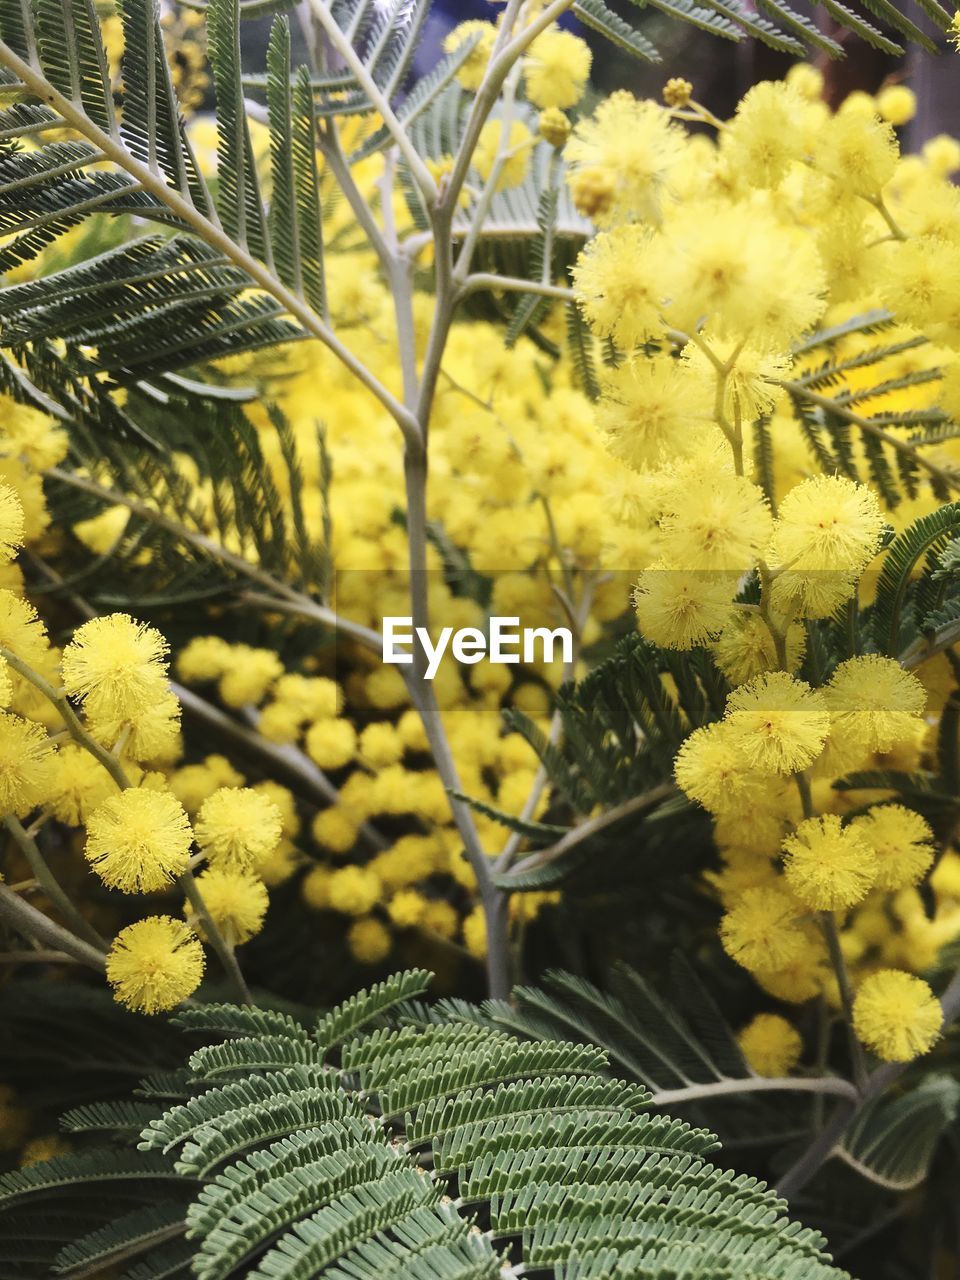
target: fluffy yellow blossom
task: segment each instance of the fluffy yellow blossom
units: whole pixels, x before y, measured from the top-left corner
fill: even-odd
[[[202,947],[186,924],[171,917],[160,915],[146,918],[123,929],[114,940],[106,959],[107,978],[114,990],[115,998],[133,1011],[154,1014],[174,1007],[196,990],[203,974],[204,960]]]
[[[275,701],[266,705],[257,716],[257,728],[261,735],[269,741],[277,744],[286,745],[294,743],[298,740],[303,717],[299,708],[293,703]]]
[[[272,650],[244,645],[233,645],[231,649],[229,664],[220,679],[218,689],[221,698],[229,707],[238,708],[260,704],[272,683],[283,673],[283,665],[276,653]]]
[[[487,953],[487,933],[486,920],[482,908],[477,906],[463,919],[462,926],[464,944],[471,955],[478,959],[483,959]]]
[[[347,853],[356,842],[359,828],[359,823],[356,817],[342,805],[334,805],[317,813],[311,825],[312,834],[317,843],[334,854]]]
[[[135,717],[99,714],[90,704],[94,699],[88,700],[88,727],[95,738],[110,749],[120,743],[120,753],[125,757],[144,763],[170,764],[180,756],[180,741],[179,737],[181,710],[179,701],[173,693],[167,690],[158,694],[153,702]]]
[[[738,1034],[738,1042],[748,1064],[755,1073],[763,1077],[778,1078],[788,1075],[799,1062],[803,1047],[802,1038],[796,1029],[787,1019],[775,1014],[758,1014]]]
[[[814,159],[817,168],[835,180],[837,195],[842,198],[853,195],[875,199],[893,176],[898,155],[896,139],[890,124],[852,111],[836,115],[820,136]]]
[[[99,761],[84,748],[71,741],[59,746],[54,759],[54,773],[47,802],[57,820],[71,826],[77,826],[85,822],[90,813],[117,791],[117,784]]]
[[[838,666],[822,694],[832,717],[832,733],[843,742],[854,743],[864,753],[872,751],[888,752],[901,742],[910,739],[926,704],[927,694],[917,677],[902,667],[896,660],[872,654],[849,659]]]
[[[771,347],[783,349],[818,320],[823,311],[826,281],[818,250],[810,238],[778,220],[773,213],[762,208],[750,208],[750,236],[744,236],[744,209],[728,201],[716,200],[706,205],[690,205],[675,213],[664,230],[666,248],[660,271],[667,281],[670,301],[665,313],[673,326],[692,335],[705,321],[718,337],[739,344],[747,339],[758,353]]]
[[[329,867],[319,864],[312,867],[307,872],[300,884],[300,893],[307,906],[313,910],[319,911],[327,909],[330,904],[329,886],[332,873]]]
[[[419,925],[424,931],[434,934],[443,939],[451,940],[455,937],[459,924],[459,918],[455,909],[451,904],[442,899],[426,900]]]
[[[555,107],[550,107],[540,113],[538,120],[538,136],[556,149],[562,149],[570,135],[571,127],[570,121],[564,112]]]
[[[269,889],[286,883],[305,862],[304,854],[285,836],[272,851],[256,861],[254,869],[256,875]]]
[[[403,755],[403,744],[394,726],[388,722],[378,722],[366,726],[359,736],[359,753],[362,759],[375,768],[399,762]]]
[[[241,945],[260,932],[269,902],[266,886],[258,877],[247,872],[209,868],[197,876],[196,883],[208,912],[216,927],[232,945]],[[191,905],[185,907],[188,920],[203,938],[204,934],[202,919],[196,916]]]
[[[673,358],[663,356],[630,360],[603,376],[602,396],[597,409],[597,421],[611,453],[637,471],[690,452],[702,441],[711,407],[711,388]]]
[[[766,672],[734,690],[728,698],[725,722],[732,744],[740,751],[742,760],[751,768],[763,773],[790,774],[807,768],[823,750],[830,727],[829,717],[821,694],[783,671]]]
[[[927,235],[890,245],[883,259],[885,269],[880,290],[883,299],[905,323],[927,328],[941,324],[950,324],[955,317],[957,292],[960,288],[960,245],[937,236]]]
[[[933,830],[921,815],[899,804],[883,804],[875,807],[850,822],[849,829],[857,832],[872,848],[876,857],[876,886],[888,890],[899,890],[919,883],[934,862]]]
[[[473,45],[468,55],[457,72],[457,80],[463,88],[472,91],[478,89],[486,69],[495,43],[497,31],[493,23],[481,20],[474,20],[461,23],[446,36],[443,43],[444,53],[453,54],[468,41],[472,41]]]
[[[775,187],[783,180],[792,164],[801,158],[803,151],[803,136],[799,123],[804,107],[803,101],[796,89],[785,83],[763,82],[750,89],[739,104],[736,114],[723,136],[725,154],[740,177],[759,187]]]
[[[790,490],[780,504],[768,557],[779,572],[773,583],[773,602],[787,616],[795,610],[812,617],[828,617],[852,592],[855,582],[876,552],[884,523],[876,495],[867,487],[842,476],[815,476]]]
[[[571,170],[570,182],[575,193],[578,175],[585,170],[609,182],[610,192],[604,207],[595,210],[593,216],[600,226],[630,221],[658,221],[672,170],[680,162],[684,136],[671,121],[667,111],[654,102],[637,100],[630,92],[617,91],[599,105],[594,115],[579,122],[567,146],[565,154]]]
[[[24,816],[47,799],[55,776],[55,755],[53,747],[42,726],[6,712],[0,712],[0,816],[13,814]]]
[[[180,679],[188,683],[195,683],[219,679],[229,667],[231,659],[231,646],[219,636],[198,636],[191,639],[178,655],[176,661],[176,669]]]
[[[715,475],[709,490],[701,495],[696,504],[690,505],[688,493],[674,503],[666,503],[660,519],[660,555],[670,565],[680,569],[736,571],[741,574],[752,570],[771,533],[773,521],[766,499],[758,487],[742,476],[722,473]]]
[[[209,796],[201,805],[195,825],[197,842],[212,864],[219,869],[249,870],[274,850],[281,839],[281,813],[269,797],[250,788],[222,787]]]
[[[319,721],[311,725],[306,734],[306,746],[308,754],[322,769],[338,769],[349,763],[355,757],[357,746],[357,737],[355,728],[349,720],[338,718]]]
[[[202,763],[188,765],[175,771],[170,777],[170,790],[180,801],[189,814],[195,814],[205,800],[221,787],[238,787],[243,785],[243,777],[224,756],[215,753],[206,757]]]
[[[375,872],[366,867],[352,865],[336,870],[330,874],[327,888],[328,900],[331,907],[343,914],[354,916],[365,916],[380,901],[382,890],[381,881]]]
[[[67,455],[69,448],[69,438],[67,432],[52,418],[26,405],[17,403],[6,396],[0,396],[0,452],[17,456],[31,469],[38,472],[59,464]]]
[[[7,563],[15,557],[24,540],[24,516],[23,507],[17,492],[9,485],[0,481],[0,563]]]
[[[535,139],[523,121],[515,120],[510,123],[505,139],[503,124],[497,118],[486,122],[482,129],[472,159],[473,166],[484,182],[490,180],[496,166],[499,170],[494,188],[499,192],[516,186],[523,182],[529,170],[531,152]]]
[[[87,823],[87,838],[84,852],[87,860],[106,885],[128,893],[151,892],[162,889],[187,870],[193,835],[186,813],[175,797],[168,792],[128,788],[104,801],[90,816]]]
[[[810,818],[802,822],[784,844],[784,867],[787,884],[799,901],[816,910],[833,911],[853,906],[865,897],[875,882],[877,869],[877,858],[872,846],[859,831],[851,826],[844,827],[836,815],[829,814],[819,818]]]
[[[49,651],[49,644],[45,628],[33,606],[7,589],[0,589],[0,644],[36,670],[41,668]]]
[[[732,601],[736,590],[736,576],[708,571],[689,572],[656,565],[641,574],[634,592],[634,604],[640,629],[645,638],[665,648],[686,649],[705,643],[718,634],[728,625],[733,611]]]
[[[168,650],[166,639],[155,628],[142,624],[125,614],[118,613],[92,619],[78,628],[63,653],[62,664],[63,683],[69,694],[83,699],[87,711],[105,719],[132,720],[147,711],[155,701],[168,692],[165,661]]]
[[[873,974],[864,980],[856,996],[854,1004],[854,1028],[859,1039],[883,1060],[897,1062],[909,1061],[927,1052],[939,1037],[943,1019],[942,1008],[927,983],[913,974],[887,969]]]
[[[816,67],[808,63],[797,63],[790,68],[785,77],[786,83],[800,95],[806,101],[816,101],[821,98],[824,86],[824,77],[822,72]]]
[[[798,923],[798,909],[789,895],[776,888],[760,887],[746,890],[721,921],[721,940],[725,950],[735,961],[751,971],[778,971],[802,958],[807,946],[806,938]]]
[[[731,683],[737,685],[744,684],[762,673],[774,670],[780,665],[774,640],[766,621],[757,614],[737,613],[716,639],[709,643],[719,668]],[[787,666],[791,672],[796,671],[802,661],[806,640],[805,632],[800,625],[794,624],[787,629],[786,642]]]
[[[284,837],[293,838],[300,830],[300,815],[297,811],[297,801],[292,792],[271,778],[264,778],[263,782],[258,782],[251,788],[259,795],[264,796],[280,810],[280,831]]]
[[[946,134],[941,134],[931,139],[924,144],[922,153],[925,160],[937,177],[944,178],[950,177],[960,169],[960,142]]]
[[[567,179],[574,205],[585,216],[594,220],[602,220],[607,214],[612,206],[616,189],[616,182],[612,171],[607,168],[596,165],[581,168],[572,172],[568,170]]]
[[[774,969],[754,970],[753,975],[762,990],[776,999],[795,1004],[803,1004],[830,989],[830,985],[834,980],[821,930],[808,924],[801,926],[802,949],[796,957]]]
[[[685,793],[713,814],[746,809],[756,798],[761,784],[744,767],[744,762],[726,723],[719,723],[701,727],[688,736],[681,746],[675,761],[675,774],[678,784]]]
[[[775,383],[789,376],[791,359],[788,354],[742,342],[725,341],[713,338],[708,345],[713,358],[721,360],[729,369],[725,379],[723,408],[729,422],[752,421],[772,413],[786,394]],[[716,370],[710,358],[702,347],[691,342],[683,351],[684,363],[703,379],[709,379],[716,403]]]
[[[423,920],[427,906],[427,900],[417,890],[405,889],[394,895],[387,907],[387,912],[393,924],[398,928],[414,928]]]
[[[377,964],[386,958],[390,951],[392,945],[390,932],[383,923],[374,916],[367,916],[353,922],[347,933],[347,943],[351,953],[360,963],[370,965]]]
[[[663,248],[654,234],[642,226],[630,225],[597,235],[584,249],[573,272],[574,285],[587,321],[599,337],[612,337],[621,348],[629,350],[663,329],[661,316],[664,290],[661,280],[663,268]]]
[[[575,106],[581,99],[589,76],[592,60],[590,48],[583,40],[569,32],[550,27],[533,41],[523,63],[523,72],[526,94],[531,103],[541,109],[550,108],[566,109]]]
[[[274,697],[279,701],[292,704],[301,712],[303,722],[332,718],[339,714],[342,709],[344,701],[343,691],[335,681],[326,677],[310,677],[294,673],[286,673],[277,680],[273,688]]]
[[[895,84],[882,89],[876,99],[877,109],[882,119],[895,127],[900,127],[910,122],[917,115],[917,95],[909,86],[902,84]]]

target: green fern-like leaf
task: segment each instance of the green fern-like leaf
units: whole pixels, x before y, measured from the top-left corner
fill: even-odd
[[[39,51],[49,79],[66,97],[82,103],[93,121],[108,131],[114,124],[114,109],[106,58],[97,13],[92,0],[37,0],[34,13]]]
[[[846,1134],[837,1154],[870,1180],[887,1189],[901,1192],[913,1189],[925,1180],[936,1148],[960,1113],[960,1083],[948,1075],[932,1074],[897,1096],[879,1098],[864,1108]]]
[[[295,1017],[275,1010],[220,1004],[208,1004],[180,1010],[174,1018],[175,1024],[187,1030],[232,1033],[249,1036],[261,1034],[278,1034],[307,1039],[307,1032]]]
[[[613,11],[601,0],[575,0],[574,11],[584,24],[598,32],[610,42],[633,56],[638,57],[648,62],[655,63],[660,61],[660,54],[654,45],[649,42],[643,34]]]
[[[155,1245],[182,1235],[185,1229],[183,1203],[170,1201],[135,1210],[121,1218],[115,1220],[68,1245],[60,1251],[54,1263],[55,1274],[72,1277],[95,1276],[108,1267],[115,1266]]]
[[[789,1222],[781,1203],[754,1180],[711,1164],[712,1134],[648,1109],[648,1094],[640,1085],[611,1078],[619,1067],[591,1043],[519,1038],[466,1006],[453,1018],[409,1003],[425,986],[426,974],[398,975],[330,1013],[321,1025],[320,1040],[340,1047],[340,1068],[271,1066],[302,1051],[302,1032],[268,1015],[258,1033],[259,1012],[216,1007],[203,1030],[253,1034],[207,1047],[214,1052],[249,1042],[251,1070],[157,1114],[144,1132],[145,1153],[96,1151],[7,1176],[6,1187],[20,1205],[52,1206],[68,1188],[130,1187],[142,1200],[60,1248],[58,1271],[79,1277],[103,1262],[129,1260],[128,1280],[170,1280],[188,1272],[199,1280],[313,1280],[319,1274],[339,1280],[496,1280],[507,1252],[524,1271],[545,1269],[558,1276],[650,1277],[713,1280],[760,1274],[771,1280],[840,1280],[817,1233]],[[567,981],[566,994],[582,1002],[590,994]],[[170,1203],[148,1205],[149,1188],[167,1195]]]
[[[384,1014],[399,1004],[423,993],[429,984],[430,974],[423,970],[412,970],[394,976],[358,993],[337,1009],[321,1018],[315,1030],[315,1038],[325,1054],[362,1029],[382,1018]]]
[[[932,558],[960,533],[960,504],[952,503],[922,517],[892,541],[887,550],[877,584],[873,616],[874,639],[881,652],[894,656],[898,654],[905,639],[910,639],[915,629],[915,621],[905,614],[911,580],[920,562],[926,558]]]
[[[137,1134],[155,1113],[155,1106],[130,1100],[120,1100],[115,1102],[104,1102],[88,1104],[66,1112],[61,1119],[61,1128],[66,1132],[99,1132],[119,1134]]]
[[[124,33],[123,76],[125,90],[120,134],[130,152],[153,170],[160,169],[172,185],[205,212],[209,212],[209,197],[186,138],[164,49],[158,0],[125,0],[121,7]]]
[[[839,0],[820,0],[825,11],[843,28],[849,30],[874,48],[896,57],[904,54],[903,46],[890,39],[880,30]]]
[[[254,153],[245,110],[240,59],[239,0],[211,0],[208,10],[208,41],[217,94],[218,156],[218,186],[220,215],[227,233],[239,244],[266,261],[270,249]]]
[[[782,0],[759,0],[760,6],[788,32],[796,36],[799,40],[836,58],[844,56],[843,46],[819,29],[814,21],[805,14],[797,12]]]
[[[862,0],[863,6],[872,13],[881,21],[901,33],[910,41],[917,44],[931,52],[936,53],[936,44],[916,25],[905,11],[905,5],[896,6],[888,0]]]

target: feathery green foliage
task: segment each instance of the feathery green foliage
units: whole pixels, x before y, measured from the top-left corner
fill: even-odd
[[[111,1261],[142,1261],[123,1273],[131,1280],[175,1274],[187,1264],[200,1280],[246,1275],[262,1280],[308,1280],[312,1277],[442,1276],[495,1279],[506,1265],[573,1275],[726,1280],[756,1272],[775,1280],[822,1280],[841,1274],[829,1265],[819,1234],[789,1222],[779,1201],[753,1179],[721,1171],[708,1158],[716,1143],[709,1133],[647,1111],[648,1094],[612,1078],[604,1051],[555,1039],[525,1041],[480,1021],[385,1026],[387,1011],[424,988],[426,974],[397,976],[321,1020],[313,1043],[276,1015],[221,1006],[208,1015],[182,1015],[184,1025],[242,1035],[192,1054],[193,1096],[144,1126],[139,1152],[100,1147],[5,1176],[0,1182],[0,1231],[7,1216],[56,1211],[70,1202],[79,1228],[85,1187],[117,1187],[119,1216],[76,1231],[77,1239],[58,1248],[55,1273],[77,1277]],[[241,1043],[261,1044],[251,1055],[252,1070],[237,1061],[230,1084],[218,1082],[217,1052]],[[293,1057],[306,1049],[312,1063],[294,1069],[271,1066],[285,1037]],[[339,1066],[323,1068],[320,1046],[339,1046]]]

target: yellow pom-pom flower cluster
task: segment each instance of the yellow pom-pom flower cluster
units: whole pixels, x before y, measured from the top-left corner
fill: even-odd
[[[930,1011],[911,982],[959,927],[960,874],[949,853],[940,861],[936,920],[919,893],[938,844],[925,818],[881,793],[848,799],[832,783],[857,770],[917,767],[925,749],[928,683],[880,652],[816,666],[818,627],[869,599],[888,521],[900,528],[940,502],[924,480],[896,512],[878,490],[809,452],[788,404],[798,387],[825,394],[804,336],[881,305],[894,312],[887,392],[861,403],[863,336],[838,337],[846,410],[873,423],[879,447],[902,428],[878,420],[902,405],[897,377],[942,366],[945,376],[919,407],[960,408],[959,222],[948,184],[960,150],[946,138],[907,163],[893,134],[911,115],[910,91],[892,85],[863,111],[828,111],[814,67],[795,68],[786,83],[757,85],[715,139],[682,127],[697,106],[687,82],[673,81],[664,106],[618,91],[587,116],[581,112],[591,53],[578,37],[552,26],[529,44],[517,81],[517,112],[485,123],[458,209],[465,220],[483,198],[525,184],[539,159],[561,168],[587,241],[570,277],[584,320],[607,352],[594,404],[566,361],[547,362],[544,350],[564,342],[562,308],[545,315],[537,343],[523,337],[507,351],[494,325],[460,319],[452,325],[431,425],[430,526],[491,580],[490,611],[558,626],[557,581],[588,587],[581,639],[588,646],[630,603],[612,571],[628,569],[639,632],[666,651],[704,649],[731,686],[722,717],[689,733],[674,762],[679,788],[710,815],[719,861],[702,882],[717,904],[721,945],[774,1000],[839,1002],[830,929],[851,973],[858,1036],[881,1057],[924,1052],[933,1042]],[[480,959],[488,939],[475,881],[420,719],[400,675],[366,655],[283,655],[270,627],[239,644],[218,605],[179,649],[175,670],[326,795],[307,806],[259,766],[183,741],[161,632],[123,613],[88,621],[57,653],[14,580],[0,595],[0,643],[66,696],[90,744],[64,741],[64,721],[14,666],[0,671],[0,802],[20,817],[45,804],[57,822],[86,830],[77,847],[114,896],[167,892],[204,860],[185,921],[154,915],[120,932],[107,971],[120,1000],[147,1013],[171,1007],[195,989],[215,933],[240,946],[262,928],[271,888],[297,876],[298,907],[338,921],[354,960],[378,966],[398,947],[442,940]],[[304,461],[302,520],[339,569],[336,608],[354,624],[377,631],[384,616],[409,612],[403,478],[389,417],[319,344],[303,343],[286,361],[275,391]],[[517,707],[549,734],[553,692],[572,671],[548,660],[503,667],[442,668],[433,684],[462,788],[482,805],[536,818],[549,803],[529,743],[500,727],[502,710]],[[330,232],[351,250],[329,254],[330,315],[355,354],[399,394],[403,375],[392,338],[393,309],[374,255],[359,246],[350,210],[330,200]],[[15,549],[44,535],[48,521],[39,470],[63,459],[64,435],[39,415],[6,427],[0,482],[0,567],[15,574]],[[803,1052],[798,1032],[779,1015],[759,1015],[740,1035],[746,1059],[758,1074],[789,1074]],[[438,545],[428,548],[433,626],[484,625],[486,609],[447,582]],[[448,52],[474,42],[456,77],[467,94],[479,89],[498,30],[492,22],[464,22],[445,41]],[[119,505],[73,527],[76,539],[102,555],[126,529],[130,513]],[[283,441],[257,405],[250,414],[282,502],[291,498]],[[194,488],[198,522],[215,535],[222,496],[181,456],[175,465]],[[508,838],[482,811],[475,821],[481,847],[495,857]],[[426,346],[432,314],[419,290],[410,306],[419,350]],[[380,162],[374,156],[353,166],[360,192],[379,191]],[[552,899],[530,894],[510,907],[525,922]],[[811,398],[808,434],[821,440],[829,409]],[[324,462],[315,456],[315,405],[328,417]],[[453,161],[440,154],[427,161],[442,190]],[[253,540],[239,534],[230,552],[258,561]],[[932,460],[945,468],[955,452],[949,439]],[[115,757],[107,770],[89,745]]]

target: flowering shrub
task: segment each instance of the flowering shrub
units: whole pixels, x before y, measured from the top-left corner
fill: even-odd
[[[34,18],[0,8],[0,62],[21,98],[4,110],[0,161],[0,913],[12,974],[39,964],[43,990],[72,984],[72,965],[105,979],[116,1005],[235,1039],[191,1057],[195,1098],[185,1077],[162,1097],[193,1107],[257,1108],[273,1089],[302,1099],[269,1138],[346,1125],[329,1151],[364,1144],[354,1094],[383,1092],[408,1043],[430,1059],[410,1107],[458,1095],[426,1163],[469,1184],[487,1156],[460,1090],[613,1071],[732,1141],[765,1149],[744,1171],[806,1192],[811,1223],[829,1224],[831,1178],[862,1179],[890,1196],[921,1185],[959,1109],[960,142],[945,136],[902,155],[897,132],[916,106],[905,84],[830,109],[810,62],[755,88],[721,121],[680,77],[656,101],[590,91],[591,48],[556,23],[569,4],[509,3],[499,21],[465,21],[444,40],[444,61],[403,94],[422,5],[371,7],[310,1],[308,67],[292,69],[291,29],[274,20],[264,71],[243,78],[240,5],[212,0],[206,21],[132,0],[102,22],[80,2],[68,6],[76,30],[65,56],[41,3]],[[384,661],[385,619],[428,633],[475,631],[497,616],[569,631],[572,648],[507,663],[439,661],[434,675],[421,639],[405,666]],[[328,1016],[307,1048],[301,1018],[404,962],[459,998],[487,992],[488,1006],[407,1004],[420,979],[394,978]],[[73,1158],[11,1092],[0,1097],[4,1147],[22,1164]],[[699,19],[722,34],[749,32],[793,53],[833,42],[796,15]],[[746,1275],[744,1254],[678,1255],[616,1274]],[[316,1275],[335,1227],[244,1275]],[[777,1228],[808,1261],[770,1260],[771,1276],[829,1273],[815,1234]],[[602,1267],[532,1228],[518,1263]],[[583,20],[637,53],[647,39],[596,1],[572,5]],[[213,1232],[190,1264],[204,1278],[253,1263]],[[665,1140],[672,1171],[707,1140],[681,1124]],[[170,1166],[201,1181],[245,1146]],[[378,1139],[419,1143],[384,1103]],[[11,1175],[12,1200],[46,1188],[45,1174]],[[326,1054],[341,1053],[337,1098],[326,1098]],[[364,1019],[395,1018],[391,1028],[352,1042]],[[629,1130],[645,1155],[659,1149],[652,1129]],[[570,1137],[571,1151],[609,1147],[607,1138]],[[489,1274],[493,1249],[456,1274]],[[592,1103],[553,1102],[598,1124]],[[783,1114],[768,1126],[763,1098],[776,1092]]]

